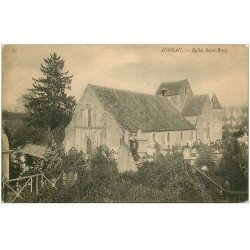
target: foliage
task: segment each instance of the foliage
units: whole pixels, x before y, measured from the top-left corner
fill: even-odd
[[[3,128],[5,132],[8,137],[11,149],[18,148],[16,147],[22,146],[28,143],[41,144],[47,144],[48,141],[47,132],[40,128],[28,127],[27,127],[23,121],[27,116],[26,114],[4,111],[2,115],[3,123]]]
[[[55,53],[52,53],[48,59],[44,59],[45,65],[41,64],[40,70],[44,76],[37,79],[33,79],[33,88],[28,90],[30,92],[24,96],[25,102],[25,106],[29,112],[29,116],[25,120],[27,125],[41,128],[46,129],[53,132],[57,130],[62,130],[68,124],[71,119],[75,103],[74,97],[70,96],[67,96],[66,90],[71,90],[71,83],[73,75],[68,75],[68,71],[64,72],[63,69],[64,69],[65,61],[59,56]]]
[[[88,159],[81,152],[77,152],[74,148],[66,155],[63,148],[51,148],[47,158],[53,166],[49,171],[53,170],[58,169],[65,171],[74,171],[78,173],[78,179],[73,185],[65,186],[59,183],[58,189],[52,189],[48,186],[44,188],[38,196],[33,196],[27,193],[25,197],[25,202],[213,202],[222,202],[226,200],[218,193],[218,189],[197,172],[193,171],[184,161],[182,157],[177,155],[167,155],[157,154],[150,160],[144,159],[137,172],[130,172],[118,173],[116,163],[111,150],[104,146],[100,146],[93,152],[92,156]],[[247,190],[247,183],[248,177],[242,172],[237,163],[239,160],[243,164],[247,164],[247,156],[248,150],[239,145],[236,140],[227,140],[223,142],[223,156],[218,173],[224,180],[228,179],[232,190]],[[206,152],[209,152],[205,145],[199,145],[198,150],[200,154],[199,164],[206,164],[211,170],[211,155],[206,156]]]
[[[92,153],[90,161],[90,171],[93,182],[99,185],[100,184],[104,184],[112,180],[116,176],[118,172],[117,168],[117,164],[113,156],[112,152],[108,147],[104,146],[100,146]]]
[[[152,162],[144,162],[138,172],[132,172],[118,173],[116,167],[116,163],[110,150],[106,148],[100,147],[94,151],[90,163],[90,170],[84,169],[81,176],[73,186],[59,186],[58,189],[45,188],[41,191],[40,195],[35,197],[27,194],[24,202],[210,202],[212,199],[208,192],[200,185],[200,180],[183,161],[180,157],[156,155]]]
[[[215,169],[215,165],[213,157],[213,151],[216,148],[208,147],[204,144],[200,144],[197,148],[199,156],[198,156],[196,164],[197,164],[197,166],[201,167],[205,165],[206,166],[208,166],[210,171],[214,171]]]
[[[210,201],[211,198],[201,186],[198,178],[185,163],[182,157],[178,157],[169,155],[165,156],[158,154],[152,162],[145,162],[142,167],[138,170],[137,177],[138,182],[144,185],[164,192],[164,196],[165,202],[195,202]]]
[[[224,177],[224,179],[228,180],[230,185],[230,188],[235,191],[241,191],[248,190],[248,148],[247,150],[243,144],[243,146],[239,144],[236,138],[229,138],[224,140],[222,145],[223,149],[223,153],[222,158],[220,164],[220,175]],[[241,168],[243,167],[244,169]]]

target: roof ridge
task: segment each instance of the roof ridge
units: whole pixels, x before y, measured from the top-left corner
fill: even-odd
[[[97,88],[102,88],[110,90],[115,90],[125,92],[136,94],[151,96],[153,96],[159,98],[164,98],[165,100],[165,97],[161,96],[157,95],[159,96],[152,94],[139,92],[128,90],[116,88],[114,88],[103,86],[92,84],[87,84],[90,86],[99,87]]]
[[[173,81],[169,81],[165,82],[167,81],[161,83],[163,84],[166,83],[164,84],[168,83],[172,83],[175,84],[173,83],[187,82],[189,83],[188,79],[182,79],[184,80]]]
[[[222,106],[219,101],[215,93],[214,93],[211,99],[212,104],[212,108],[215,109],[223,109]]]

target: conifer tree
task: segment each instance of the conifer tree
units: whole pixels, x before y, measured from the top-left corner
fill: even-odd
[[[42,128],[50,131],[52,136],[56,132],[61,130],[65,128],[70,121],[72,117],[73,111],[76,104],[75,100],[73,96],[68,96],[66,92],[71,89],[71,83],[73,75],[68,75],[68,71],[64,72],[64,68],[65,62],[62,58],[55,53],[54,53],[49,55],[51,56],[44,60],[45,64],[41,64],[40,69],[42,73],[42,77],[36,79],[32,78],[34,82],[32,87],[34,88],[28,89],[28,93],[24,97],[24,104],[27,110],[29,115],[25,120],[27,125]]]

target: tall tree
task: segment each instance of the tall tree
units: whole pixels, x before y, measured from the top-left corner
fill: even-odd
[[[34,82],[32,87],[34,88],[28,89],[28,93],[24,97],[24,104],[29,114],[28,118],[26,118],[26,123],[30,126],[39,127],[50,131],[52,135],[56,132],[61,130],[65,128],[71,119],[76,102],[73,96],[68,96],[66,92],[71,89],[71,83],[73,75],[68,75],[68,71],[64,72],[64,68],[65,62],[62,58],[55,53],[54,53],[49,55],[51,56],[44,60],[45,64],[41,64],[40,70],[41,70],[43,76],[37,79],[32,78]]]

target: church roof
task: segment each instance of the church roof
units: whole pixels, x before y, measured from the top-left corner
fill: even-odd
[[[193,97],[187,97],[187,98],[182,109],[182,114],[185,116],[196,116],[201,115],[202,112],[204,108],[206,102],[209,97],[208,95],[197,95]]]
[[[180,89],[186,86],[189,86],[189,83],[187,79],[184,80],[172,82],[165,82],[161,83],[160,87],[157,89],[156,94],[156,95],[160,95],[162,90],[164,90],[166,91],[165,95],[167,96],[178,95],[180,91]]]
[[[214,94],[211,100],[212,101],[212,105],[213,109],[222,109],[222,107],[219,101],[218,100],[217,96]]]
[[[166,97],[146,94],[138,93],[110,88],[102,87],[94,85],[89,85],[94,92],[101,103],[105,109],[111,113],[115,118],[122,128],[127,129],[132,132],[137,132],[140,128],[142,132],[172,131],[190,130],[195,129],[193,125],[186,120],[185,118],[176,108]]]

